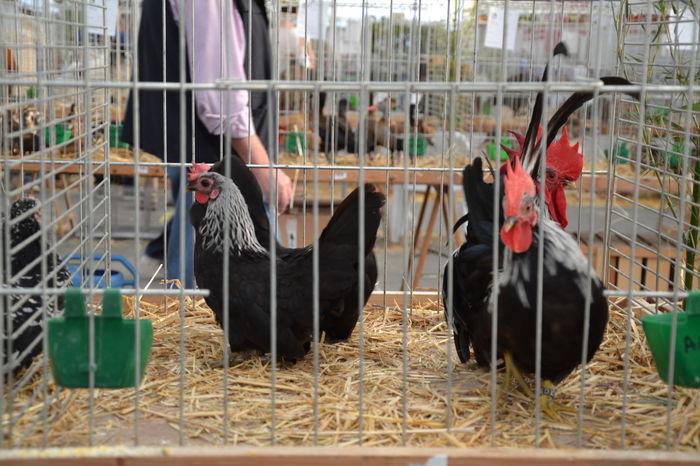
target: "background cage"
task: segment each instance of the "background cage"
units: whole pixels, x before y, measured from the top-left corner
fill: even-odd
[[[119,130],[129,90],[137,85],[131,70],[142,2],[119,0],[4,0],[0,2],[2,211],[6,221],[12,201],[31,193],[41,202],[43,257],[54,252],[66,263],[78,254],[72,275],[90,277],[83,285],[91,303],[110,282],[117,255],[135,264],[135,288],[123,291],[128,314],[154,320],[154,352],[141,387],[129,390],[70,390],[55,386],[46,357],[37,358],[29,369],[16,375],[4,368],[2,442],[9,456],[24,448],[137,445],[338,446],[418,446],[427,456],[431,447],[515,447],[523,459],[529,446],[603,449],[597,459],[616,460],[611,450],[647,449],[685,452],[700,449],[700,410],[697,390],[666,385],[657,376],[639,321],[646,314],[679,311],[686,291],[698,289],[698,233],[700,229],[700,170],[698,162],[699,10],[693,1],[506,1],[268,2],[276,79],[258,84],[278,95],[278,165],[297,181],[294,206],[278,220],[283,244],[299,247],[310,243],[357,180],[376,183],[389,197],[377,244],[379,281],[350,342],[335,346],[319,345],[296,367],[276,367],[267,356],[237,362],[227,372],[216,366],[227,344],[198,290],[168,289],[159,272],[140,261],[145,242],[159,234],[172,210],[165,164],[150,154],[123,145]],[[442,271],[453,249],[463,241],[463,231],[450,235],[453,222],[464,213],[460,169],[477,155],[499,154],[498,142],[515,142],[507,131],[526,129],[535,91],[547,88],[549,113],[573,91],[593,89],[601,95],[572,116],[567,127],[585,155],[584,176],[567,194],[571,231],[609,290],[611,317],[605,343],[582,377],[578,370],[560,385],[563,401],[583,410],[559,424],[545,420],[517,392],[506,395],[507,409],[497,405],[491,374],[458,363],[441,309]],[[45,279],[36,290],[14,290],[20,301],[12,302],[11,246],[3,240],[3,354],[11,354],[13,329],[9,313],[38,291],[48,304],[61,293]],[[317,134],[321,124],[337,125],[342,99],[351,107],[344,117],[351,127],[373,131],[380,143],[351,152],[324,148]],[[596,78],[615,73],[639,85],[643,102],[605,91]],[[571,56],[554,62],[552,83],[537,82],[557,41],[566,41]],[[300,47],[283,43],[291,20]],[[320,91],[327,95],[323,109],[317,108]],[[395,138],[403,139],[403,149],[390,146]],[[444,450],[460,458],[464,450]]]

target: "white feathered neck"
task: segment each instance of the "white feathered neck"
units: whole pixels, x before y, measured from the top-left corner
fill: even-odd
[[[224,238],[228,229],[229,247],[229,252],[233,254],[240,254],[246,252],[258,253],[267,255],[267,250],[258,242],[252,220],[245,201],[239,189],[232,180],[217,173],[213,173],[216,185],[220,192],[217,198],[209,201],[205,214],[199,228],[203,248],[224,253]]]

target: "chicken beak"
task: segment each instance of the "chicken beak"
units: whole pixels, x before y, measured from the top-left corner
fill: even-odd
[[[504,223],[503,228],[506,233],[510,231],[517,223],[518,222],[518,218],[514,216],[505,219]]]

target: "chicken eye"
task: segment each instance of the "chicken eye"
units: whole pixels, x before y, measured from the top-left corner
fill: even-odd
[[[555,174],[551,171],[547,171],[547,178],[550,180],[554,180],[555,178]]]
[[[210,186],[210,181],[205,179],[201,181],[201,185],[206,188]]]

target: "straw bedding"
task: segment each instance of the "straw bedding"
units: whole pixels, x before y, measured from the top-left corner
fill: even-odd
[[[459,363],[453,350],[451,432],[446,431],[448,383],[448,338],[443,317],[436,304],[403,312],[397,307],[367,306],[364,315],[364,362],[362,366],[363,445],[461,446],[489,446],[491,437],[489,372]],[[177,444],[180,433],[179,410],[184,409],[183,436],[187,444],[220,444],[224,442],[224,371],[217,362],[223,359],[223,334],[203,300],[184,300],[184,389],[180,400],[180,299],[168,299],[166,304],[141,303],[141,316],[153,320],[155,335],[152,356],[139,394],[138,419],[141,445]],[[605,449],[621,448],[621,421],[623,398],[623,364],[626,318],[611,305],[611,320],[602,348],[587,368],[582,446]],[[347,343],[319,346],[318,412],[318,445],[357,445],[359,389],[358,329]],[[665,439],[667,387],[656,374],[639,322],[632,318],[625,440],[626,448],[663,448]],[[269,356],[251,354],[245,359],[238,357],[228,370],[228,443],[242,445],[268,445],[271,437],[271,368]],[[314,378],[312,354],[294,366],[278,366],[276,373],[275,439],[279,445],[313,445],[314,433]],[[95,390],[93,445],[131,444],[135,436],[135,390]],[[88,390],[61,390],[47,408],[47,446],[88,445]],[[527,448],[534,445],[534,403],[513,389],[497,403],[496,445]],[[700,449],[700,412],[697,390],[675,388],[673,396],[671,439],[673,448],[683,450]],[[22,446],[42,446],[42,421],[32,429],[31,424],[44,408],[40,374],[14,400],[13,413],[27,405],[28,413],[14,421],[12,441],[29,434]],[[541,442],[546,448],[575,446],[577,417],[565,413],[557,423],[543,417]],[[575,407],[579,396],[580,374],[579,370],[558,385],[556,400]],[[133,313],[133,299],[124,298],[128,315]],[[57,389],[50,383],[48,393],[51,398]],[[7,432],[9,416],[2,418]],[[404,315],[407,332],[403,340]],[[405,421],[402,414],[404,400],[406,408]],[[401,436],[404,421],[407,434]],[[406,399],[402,390],[405,376]],[[408,349],[404,361],[403,344]]]

